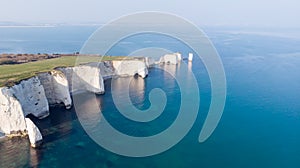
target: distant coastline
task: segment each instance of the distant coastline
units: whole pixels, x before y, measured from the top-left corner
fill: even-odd
[[[67,26],[100,26],[104,24],[102,23],[93,22],[81,23],[33,23],[25,24],[27,23],[10,22],[0,22],[0,28],[29,28],[50,27]]]
[[[27,25],[20,26],[14,25],[16,26],[8,26],[10,25],[4,26],[6,25],[2,26],[0,24],[0,28],[36,28],[51,27],[57,27],[54,25],[42,25],[30,26],[32,25],[26,26]]]

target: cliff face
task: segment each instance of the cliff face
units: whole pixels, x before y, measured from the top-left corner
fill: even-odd
[[[81,65],[76,67],[60,68],[56,69],[63,72],[67,79],[69,84],[69,91],[72,93],[80,91],[87,91],[98,94],[102,94],[105,92],[104,85],[104,80],[112,77],[113,76],[133,76],[137,74],[143,78],[145,78],[148,74],[148,67],[152,65],[154,61],[148,59],[142,60],[135,59],[131,60],[127,60],[121,61],[123,60],[111,61],[105,61],[97,63],[90,63],[85,65]]]
[[[101,76],[104,78],[102,79],[106,79],[110,78],[115,75],[115,70],[113,66],[113,63],[110,61],[106,61],[98,63],[98,66],[100,70]]]
[[[32,147],[34,147],[34,148],[39,146],[40,145],[42,140],[42,136],[39,130],[35,124],[28,118],[25,118],[26,124],[26,126],[30,142]]]
[[[145,57],[144,60],[147,67],[148,68],[149,68],[155,65],[155,60],[153,58],[149,57]]]
[[[73,92],[82,91],[88,91],[93,93],[100,94],[104,93],[104,82],[99,68],[97,67],[85,65],[81,65],[81,66],[65,68],[59,68],[58,70],[62,71],[65,75],[66,76],[69,83],[69,91],[73,93]]]
[[[42,136],[37,128],[31,120],[25,118],[29,113],[39,118],[43,118],[49,116],[49,105],[64,104],[66,108],[70,108],[72,104],[70,93],[82,90],[98,94],[102,94],[105,90],[104,85],[104,79],[110,78],[113,76],[132,76],[137,74],[143,78],[144,78],[148,75],[148,71],[147,67],[151,66],[151,61],[144,59],[131,59],[133,60],[107,61],[96,63],[92,63],[75,67],[59,68],[48,73],[41,73],[36,76],[26,80],[21,81],[20,83],[10,88],[4,87],[0,89],[0,131],[6,135],[20,132],[24,133],[27,132],[32,146],[36,146],[38,142],[42,140]]]
[[[69,84],[66,77],[65,76],[62,72],[54,70],[48,73],[42,73],[38,75],[39,80],[40,80],[42,85],[43,85],[46,97],[48,101],[49,105],[54,105],[63,103],[65,105],[66,109],[70,109],[72,105],[72,102],[71,97],[69,91]]]
[[[116,75],[121,76],[133,76],[136,74],[137,74],[141,77],[144,78],[148,75],[148,71],[147,66],[145,62],[146,61],[136,60],[128,60],[124,61],[112,61],[113,67],[114,65],[115,73]]]
[[[159,62],[162,63],[177,64],[178,64],[179,61],[178,58],[179,57],[177,53],[173,54],[167,54],[161,57]],[[181,54],[180,57],[181,59]]]
[[[19,101],[22,107],[25,116],[29,114],[31,114],[35,116],[35,117],[42,118],[47,117],[49,114],[49,107],[48,103],[43,86],[38,78],[39,77],[34,77],[27,80],[22,81],[20,84],[16,85],[11,88],[13,94]]]
[[[26,125],[23,112],[22,107],[20,103],[13,95],[11,90],[5,87],[0,89],[0,132],[3,132],[4,134],[8,134],[20,132],[24,132],[26,129]]]
[[[112,77],[113,76],[133,76],[137,74],[143,78],[145,78],[148,74],[148,67],[151,67],[154,63],[154,59],[144,58],[142,59],[123,60],[105,61],[97,63],[90,63],[86,65],[93,67],[98,67],[100,71],[100,73],[103,79],[107,79]]]

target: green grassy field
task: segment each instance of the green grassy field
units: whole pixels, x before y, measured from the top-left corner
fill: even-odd
[[[126,57],[122,57],[112,56],[114,57],[106,56],[102,57],[90,56],[68,56],[66,57],[62,57],[40,61],[26,63],[22,64],[6,65],[1,65],[0,68],[0,87],[7,86],[11,86],[21,81],[22,80],[27,79],[34,76],[38,73],[44,72],[48,72],[52,70],[57,67],[71,67],[80,64],[92,62],[96,62],[108,60],[111,60],[122,59]]]

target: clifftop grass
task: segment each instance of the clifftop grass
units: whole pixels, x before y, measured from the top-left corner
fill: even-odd
[[[1,65],[0,68],[0,87],[7,86],[11,86],[15,84],[20,82],[22,80],[27,79],[36,75],[37,73],[48,72],[58,67],[70,67],[74,66],[79,63],[82,64],[91,62],[95,62],[112,60],[116,60],[126,58],[124,57],[120,57],[112,56],[114,57],[106,56],[102,57],[92,56],[65,56],[67,57],[62,57],[33,62],[26,63],[22,64],[6,65]]]

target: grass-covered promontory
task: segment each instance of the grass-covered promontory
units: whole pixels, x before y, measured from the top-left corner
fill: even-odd
[[[92,62],[96,62],[103,61],[121,59],[125,58],[127,57],[107,56],[102,57],[92,56],[64,56],[66,57],[62,57],[49,59],[39,61],[20,64],[4,65],[0,65],[0,87],[7,86],[11,86],[21,81],[22,80],[27,79],[34,76],[38,73],[44,72],[48,72],[58,67],[70,67],[80,64]]]

